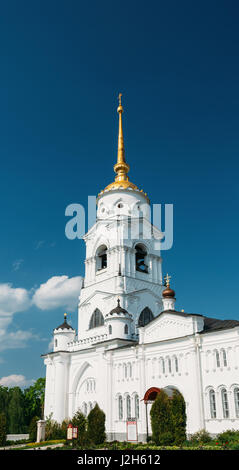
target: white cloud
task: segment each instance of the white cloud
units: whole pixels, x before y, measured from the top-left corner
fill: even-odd
[[[71,278],[64,276],[55,276],[51,278],[45,283],[41,284],[39,288],[35,292],[33,298],[33,302],[36,306],[42,310],[54,309],[60,307],[65,307],[71,311],[75,309],[77,305],[82,283],[82,277],[78,276]]]
[[[0,378],[0,385],[4,386],[5,387],[16,387],[14,386],[25,387],[31,385],[35,382],[34,381],[33,379],[27,380],[25,376],[21,375],[14,374]]]
[[[35,306],[42,310],[48,310],[63,307],[72,312],[77,307],[78,299],[80,293],[82,282],[82,277],[78,276],[71,278],[64,276],[55,276],[49,279],[38,288],[27,290],[23,288],[14,288],[10,283],[0,284],[0,350],[23,348],[27,346],[27,342],[31,339],[39,339],[39,337],[30,331],[26,331],[18,330],[13,332],[9,331],[9,327],[13,319],[15,313],[27,310],[31,306]]]

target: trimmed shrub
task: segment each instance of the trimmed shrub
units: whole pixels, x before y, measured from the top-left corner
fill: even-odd
[[[173,442],[173,427],[171,407],[171,403],[166,393],[162,389],[153,403],[150,413],[151,417],[152,434],[152,438],[154,442],[158,445],[165,445],[165,440],[168,444]]]
[[[104,443],[106,437],[105,430],[105,414],[99,407],[97,403],[95,406],[90,412],[88,416],[88,421],[87,434],[89,441],[91,441],[96,445],[98,445]]]
[[[71,422],[74,427],[77,426],[78,428],[78,433],[77,444],[81,447],[85,446],[87,443],[87,436],[86,431],[87,425],[87,421],[83,413],[79,410],[80,411],[77,411],[73,417]]]
[[[36,442],[37,436],[37,422],[40,418],[36,416],[34,416],[31,421],[29,427],[29,438],[31,442]]]
[[[6,444],[7,430],[7,422],[5,413],[1,413],[0,416],[0,446],[4,446]]]
[[[183,397],[180,393],[175,390],[174,389],[173,395],[173,399],[172,397],[171,404],[172,422],[173,426],[174,444],[177,445],[181,445],[186,439],[186,411],[185,402]]]

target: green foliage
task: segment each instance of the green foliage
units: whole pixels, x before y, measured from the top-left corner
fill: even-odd
[[[208,443],[212,441],[212,439],[209,433],[204,429],[203,429],[199,431],[192,435],[191,434],[190,441],[190,442],[197,443]]]
[[[151,408],[150,415],[151,415],[152,437],[153,441],[158,445],[165,445],[164,438],[168,443],[169,439],[170,434],[173,442],[173,426],[171,408],[171,403],[166,393],[162,390],[161,390],[154,402]]]
[[[184,398],[179,392],[175,390],[172,398],[169,398],[167,394],[162,390],[161,390],[153,404],[151,410],[152,440],[158,445],[181,445],[186,439],[186,412]]]
[[[39,417],[35,416],[34,416],[31,421],[30,425],[29,426],[29,438],[31,442],[35,442],[37,438],[37,422],[39,419]]]
[[[6,444],[7,428],[7,422],[5,413],[2,412],[0,415],[0,446],[4,446]]]
[[[180,393],[175,390],[174,389],[173,396],[171,402],[172,423],[173,427],[174,443],[176,445],[181,445],[186,439],[186,411],[185,402],[183,397]]]
[[[227,430],[224,432],[217,435],[217,441],[221,443],[230,442],[239,442],[239,431],[233,430]]]
[[[87,435],[89,440],[96,445],[101,444],[104,442],[106,437],[105,432],[105,414],[99,407],[97,403],[95,406],[90,412],[88,416],[88,420]]]
[[[45,388],[45,378],[39,378],[33,385],[28,388],[24,390],[24,406],[26,419],[26,423],[29,424],[34,416],[39,416],[41,420],[43,417],[44,398]]]
[[[8,428],[10,434],[18,433],[22,433],[26,431],[25,423],[24,408],[24,396],[22,390],[18,387],[14,387],[9,390],[9,394],[8,417],[9,424]]]
[[[78,435],[77,442],[78,446],[83,447],[86,445],[87,439],[87,431],[86,433],[87,425],[87,420],[82,412],[80,410],[76,412],[71,422],[74,427],[77,426],[78,428]]]
[[[51,419],[51,416],[46,419],[45,437],[46,441],[50,440],[54,440],[63,439],[66,437],[64,433],[65,426],[64,424],[62,428],[62,425],[55,421]]]

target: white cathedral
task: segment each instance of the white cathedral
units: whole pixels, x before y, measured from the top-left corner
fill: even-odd
[[[50,416],[59,423],[70,418],[80,409],[86,416],[96,403],[105,411],[107,439],[127,440],[127,421],[133,420],[137,422],[138,440],[143,442],[151,434],[150,409],[158,393],[163,389],[170,395],[175,388],[185,399],[187,418],[187,431],[189,435],[204,428],[213,435],[228,429],[239,429],[239,321],[209,318],[201,314],[187,313],[175,310],[175,293],[170,287],[168,275],[165,286],[162,280],[162,259],[160,253],[161,232],[151,224],[151,211],[148,196],[128,179],[129,166],[126,162],[122,126],[122,107],[120,94],[118,111],[119,115],[118,155],[114,170],[116,174],[115,181],[99,193],[97,201],[97,221],[84,237],[86,245],[85,276],[79,298],[78,313],[78,334],[67,322],[66,314],[63,323],[54,330],[54,350],[43,356],[46,367],[45,418]]]

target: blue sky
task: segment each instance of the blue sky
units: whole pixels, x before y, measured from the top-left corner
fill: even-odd
[[[163,253],[163,269],[172,275],[179,309],[221,318],[238,318],[237,296],[238,274],[238,158],[239,142],[238,131],[239,115],[238,4],[230,1],[193,2],[189,1],[123,1],[119,4],[111,1],[9,1],[1,5],[0,28],[1,62],[0,85],[0,146],[1,164],[0,179],[1,201],[0,266],[0,376],[5,384],[18,383],[24,385],[45,374],[41,354],[47,352],[53,328],[61,322],[64,311],[68,308],[70,321],[77,327],[76,294],[80,276],[84,275],[84,241],[68,241],[64,235],[66,206],[71,203],[87,204],[88,195],[95,195],[113,180],[113,165],[116,159],[117,137],[117,94],[123,92],[125,142],[127,160],[131,166],[130,179],[147,192],[152,203],[174,203],[174,244],[171,250]]]

